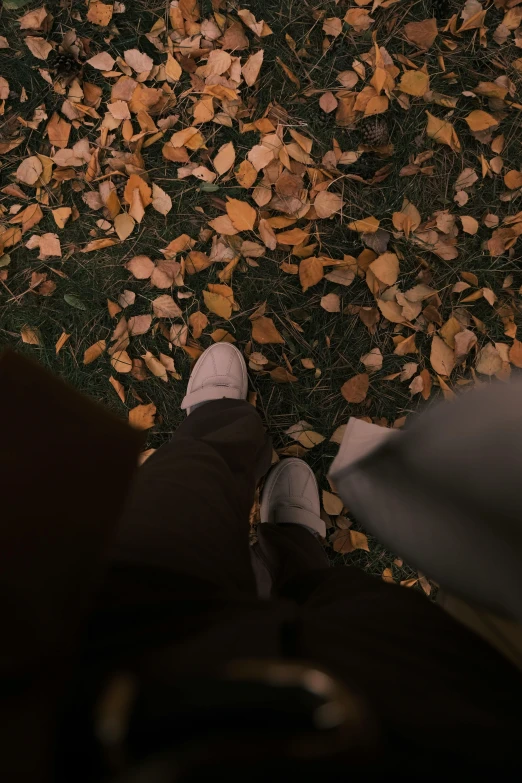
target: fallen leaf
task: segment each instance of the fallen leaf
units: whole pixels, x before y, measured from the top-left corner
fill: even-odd
[[[129,213],[122,212],[116,216],[114,220],[114,227],[119,239],[123,241],[129,237],[135,226],[135,220]]]
[[[85,61],[90,65],[97,70],[106,71],[111,71],[115,63],[114,58],[107,52],[102,52]]]
[[[232,313],[232,303],[230,299],[220,294],[204,290],[203,295],[204,301],[206,306],[209,311],[225,319],[229,320]]]
[[[156,406],[153,402],[148,404],[140,404],[133,408],[129,412],[129,424],[133,427],[140,430],[144,430],[152,428],[155,424]]]
[[[438,335],[434,335],[432,341],[430,357],[430,363],[437,374],[444,376],[449,376],[455,367],[455,357],[454,352]]]
[[[39,330],[26,325],[21,328],[21,336],[23,343],[37,346],[41,345],[41,340]]]
[[[136,279],[149,279],[155,267],[155,266],[151,259],[148,256],[140,255],[132,258],[125,265],[126,269],[133,274]]]
[[[481,110],[474,110],[464,119],[472,131],[483,131],[493,127],[496,127],[499,123],[493,116]]]
[[[30,156],[22,161],[17,170],[15,176],[19,181],[31,186],[35,185],[43,171],[43,166],[39,158],[35,156]]]
[[[33,235],[26,244],[27,249],[33,249],[38,248],[40,252],[38,258],[42,260],[51,257],[61,257],[62,253],[59,239],[57,234],[51,233],[46,233],[42,235]]]
[[[249,230],[253,230],[257,216],[254,208],[253,208],[247,203],[236,199],[228,198],[226,206],[227,213],[234,227],[238,231]]]
[[[165,367],[151,352],[147,351],[142,357],[147,367],[154,376],[159,378],[165,382],[168,382],[168,378],[167,371]]]
[[[354,376],[345,382],[341,388],[341,393],[347,402],[356,404],[363,402],[366,398],[369,387],[369,375],[366,373],[362,373]]]
[[[434,42],[438,34],[437,23],[435,17],[418,22],[411,22],[405,25],[404,32],[408,40],[417,46],[424,49],[429,49]]]
[[[72,209],[69,207],[60,207],[52,210],[53,217],[57,226],[60,228],[64,228],[72,213]]]
[[[48,135],[49,141],[52,145],[62,148],[66,148],[68,144],[71,128],[71,124],[54,112],[46,128],[46,134]]]
[[[204,330],[208,325],[209,321],[206,315],[200,311],[195,311],[197,312],[191,314],[189,318],[189,322],[192,333],[193,338],[198,340]]]
[[[339,294],[331,293],[322,297],[320,303],[321,307],[328,312],[333,313],[340,312],[340,299]]]
[[[338,101],[332,92],[328,91],[321,95],[319,102],[320,108],[326,113],[330,113],[335,110],[338,106]],[[357,82],[358,78],[355,73],[356,80]]]
[[[477,233],[479,226],[478,221],[474,218],[470,216],[459,216],[462,223],[463,231],[468,234],[473,235]]]
[[[428,119],[428,124],[426,129],[427,135],[438,143],[447,145],[455,152],[461,152],[461,145],[455,130],[451,123],[436,117],[429,112],[426,112]]]
[[[496,347],[490,342],[485,345],[479,352],[476,359],[475,368],[477,372],[488,376],[492,376],[501,371],[503,362],[501,357]]]
[[[308,257],[310,258],[303,259],[299,265],[299,276],[302,287],[303,293],[313,286],[320,282],[324,274],[324,265],[322,260],[316,257]]]
[[[336,495],[323,489],[322,493],[322,497],[323,507],[326,513],[332,516],[337,516],[341,514],[344,507],[343,501]]]
[[[283,338],[276,328],[272,319],[264,316],[254,319],[252,325],[252,340],[260,344],[282,344],[285,342]]]
[[[378,371],[382,369],[383,361],[383,356],[381,350],[377,347],[375,347],[366,354],[362,356],[360,360],[364,365],[368,373]]]
[[[152,316],[148,314],[139,315],[130,317],[128,321],[128,330],[130,336],[136,336],[146,334],[149,330],[151,326],[152,320]]]
[[[328,218],[341,210],[343,205],[343,201],[340,195],[334,192],[326,191],[321,191],[316,197],[314,203],[315,212],[319,218]]]
[[[156,298],[152,302],[153,312],[156,317],[176,318],[182,316],[182,312],[180,308],[174,300],[172,296],[167,294],[163,294]]]
[[[348,224],[348,228],[359,233],[374,233],[379,229],[380,221],[373,216],[371,216],[360,220],[353,221]]]
[[[149,73],[152,69],[154,64],[152,59],[148,55],[143,53],[136,49],[132,49],[124,52],[124,59],[127,65],[128,65],[137,73]]]
[[[514,190],[522,187],[522,173],[517,170],[512,170],[507,172],[504,176],[504,182],[507,188]]]
[[[382,254],[370,264],[369,268],[378,280],[388,286],[392,286],[396,283],[399,273],[399,261],[397,255],[391,252],[387,252]]]
[[[105,352],[106,348],[106,340],[99,340],[85,350],[83,360],[83,364],[87,365],[91,363],[97,359]]]
[[[429,75],[419,70],[406,70],[402,76],[398,88],[400,90],[404,93],[417,97],[421,97],[426,93],[429,88]]]
[[[213,165],[219,175],[225,174],[234,164],[236,155],[234,146],[232,142],[229,142],[221,146],[213,161]]]
[[[29,36],[24,39],[24,41],[35,58],[43,60],[46,60],[53,47],[44,39],[40,37]]]
[[[93,2],[90,2],[87,14],[87,20],[96,25],[106,27],[111,21],[113,13],[113,5],[109,5],[97,1]]]
[[[263,62],[264,50],[260,49],[254,54],[250,56],[242,67],[242,73],[246,83],[249,86],[253,86],[257,79]]]

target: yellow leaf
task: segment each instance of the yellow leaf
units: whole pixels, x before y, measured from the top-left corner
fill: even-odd
[[[205,304],[209,311],[225,319],[230,319],[232,312],[232,301],[228,298],[220,294],[204,290],[203,295]]]
[[[229,198],[226,205],[227,213],[234,227],[238,231],[249,230],[253,230],[256,219],[256,210],[247,203],[236,199]]]
[[[365,116],[369,116],[378,114],[383,113],[387,111],[389,106],[389,98],[385,95],[378,95],[370,98],[366,105],[364,112]]]
[[[455,130],[451,123],[434,116],[430,112],[426,112],[428,119],[428,124],[426,130],[428,136],[437,142],[448,146],[455,152],[461,152],[461,145]]]
[[[468,125],[472,131],[482,131],[499,125],[499,122],[490,114],[481,110],[473,110],[465,119]]]
[[[417,97],[422,97],[429,88],[429,78],[427,74],[419,70],[406,70],[403,74],[398,87],[404,93]]]

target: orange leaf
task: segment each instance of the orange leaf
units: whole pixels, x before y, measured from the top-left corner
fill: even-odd
[[[302,260],[299,266],[299,276],[302,287],[303,293],[313,286],[320,282],[324,274],[324,265],[322,260],[316,257],[311,257]]]
[[[504,176],[504,182],[507,188],[514,190],[522,187],[522,173],[517,170],[509,170]]]
[[[106,348],[106,340],[100,340],[95,343],[85,350],[84,355],[83,361],[84,365],[87,365],[94,361],[101,356],[104,352]]]
[[[454,352],[438,335],[434,335],[431,346],[430,361],[433,368],[438,375],[449,376],[455,367],[455,357]]]
[[[276,328],[272,319],[264,316],[263,317],[257,318],[252,322],[252,340],[261,344],[282,344],[285,342],[283,338]]]
[[[499,122],[490,114],[481,110],[474,110],[465,118],[466,122],[472,131],[483,131],[499,125]]]
[[[132,204],[133,200],[134,190],[138,189],[144,209],[152,202],[152,191],[148,184],[138,175],[132,174],[127,181],[124,192],[124,196],[125,200],[128,204]]]
[[[229,198],[226,205],[227,213],[234,227],[238,231],[249,230],[253,230],[257,215],[256,210],[247,203],[236,199]]]
[[[437,143],[445,144],[451,148],[454,152],[461,152],[461,147],[460,142],[453,126],[448,122],[432,115],[430,112],[426,112],[428,119],[428,124],[426,130],[429,137],[434,139]]]
[[[347,402],[356,404],[365,401],[369,387],[369,375],[366,373],[362,373],[354,376],[344,383],[341,389],[341,393]]]

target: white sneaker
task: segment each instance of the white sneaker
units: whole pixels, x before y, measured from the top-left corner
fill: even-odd
[[[297,458],[286,458],[272,468],[266,479],[261,498],[260,515],[261,523],[269,523],[280,524],[287,523],[298,524],[308,528],[311,532],[324,538],[326,534],[326,526],[320,515],[320,500],[318,486],[313,472],[306,462]]]
[[[248,377],[245,361],[240,351],[229,343],[221,342],[213,345],[203,352],[193,369],[188,383],[186,395],[183,400],[181,407],[189,415],[193,409],[203,403],[224,398],[237,399],[246,399],[248,392]]]

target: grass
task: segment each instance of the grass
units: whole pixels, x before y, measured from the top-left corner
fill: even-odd
[[[175,207],[166,218],[149,209],[143,222],[126,242],[92,255],[78,252],[91,238],[101,213],[90,211],[69,183],[49,192],[49,207],[76,205],[81,217],[60,234],[64,257],[61,263],[39,262],[22,244],[12,252],[8,278],[0,287],[0,343],[37,358],[52,371],[125,418],[137,402],[154,402],[158,408],[157,423],[149,435],[149,447],[159,447],[173,432],[183,416],[179,407],[190,370],[189,358],[180,350],[174,351],[175,363],[184,380],[167,384],[153,377],[141,382],[121,375],[128,401],[122,404],[108,382],[111,371],[108,357],[84,367],[83,350],[99,339],[109,339],[115,324],[107,310],[107,299],[116,301],[124,288],[136,292],[136,303],[124,312],[128,316],[150,311],[149,303],[158,293],[129,276],[122,264],[139,253],[158,259],[167,242],[185,231],[195,238],[220,211],[215,198],[246,197],[233,178],[213,194],[203,192],[193,179],[177,179],[176,166],[162,158],[160,142],[143,151],[149,177],[171,195]],[[250,338],[249,314],[263,302],[287,342],[283,348],[299,380],[294,384],[275,384],[268,375],[255,375],[251,382],[258,395],[258,405],[278,449],[289,444],[283,431],[302,418],[327,437],[352,414],[390,424],[417,411],[420,398],[411,398],[407,385],[382,378],[401,369],[405,360],[393,354],[392,329],[382,323],[373,337],[354,314],[329,314],[320,307],[320,297],[333,291],[341,295],[342,305],[372,306],[374,302],[364,279],[345,289],[324,281],[303,295],[297,278],[281,271],[279,263],[285,256],[280,250],[259,259],[259,267],[240,265],[232,283],[241,309],[228,323],[212,317],[212,328],[225,326],[243,347]],[[479,180],[468,208],[458,210],[453,202],[454,182],[467,165],[480,171],[478,156],[484,149],[471,135],[462,119],[479,105],[476,98],[462,96],[480,81],[492,81],[505,72],[497,65],[501,61],[517,90],[521,76],[509,64],[520,55],[513,43],[483,50],[473,34],[467,34],[454,54],[438,44],[424,56],[431,79],[431,89],[460,99],[452,117],[463,146],[459,156],[425,138],[426,108],[442,118],[447,110],[415,99],[407,113],[394,101],[386,114],[394,147],[389,178],[376,187],[341,177],[336,185],[345,202],[343,220],[319,221],[321,252],[336,259],[363,250],[357,235],[346,228],[347,221],[373,214],[391,231],[391,215],[409,198],[426,220],[437,208],[481,217],[488,211],[505,216],[519,210],[518,202],[499,202],[504,189],[501,176]],[[258,84],[241,92],[255,119],[273,102],[285,107],[291,123],[313,139],[315,160],[331,149],[334,136],[343,150],[358,149],[359,130],[336,127],[334,115],[325,115],[318,106],[319,94],[305,95],[307,89],[331,89],[337,86],[336,75],[371,48],[373,32],[392,55],[412,56],[412,48],[400,33],[403,23],[432,17],[433,7],[428,1],[403,3],[374,12],[376,23],[369,32],[356,36],[346,25],[334,45],[323,52],[322,16],[344,16],[348,3],[283,0],[279,5],[256,1],[240,3],[269,24],[274,34],[261,40],[266,55]],[[400,239],[394,245],[401,253],[401,289],[415,285],[420,270],[428,271],[442,301],[440,312],[445,321],[455,305],[450,292],[462,272],[475,272],[480,282],[502,297],[502,280],[513,273],[515,289],[522,284],[518,251],[493,259],[482,247],[491,232],[482,225],[475,236],[458,235],[459,259],[445,262]],[[113,17],[118,32],[107,44],[107,31],[74,18],[75,10],[85,17],[84,2],[60,3],[53,0],[45,5],[55,18],[48,38],[58,44],[70,28],[89,39],[91,52],[108,51],[115,57],[134,46],[160,62],[163,58],[144,36],[156,20],[168,16],[168,2],[126,2],[126,12]],[[0,10],[0,24],[13,48],[0,51],[0,71],[17,95],[26,89],[28,101],[9,100],[0,127],[5,137],[17,115],[29,120],[37,106],[44,102],[48,114],[60,107],[61,99],[37,73],[43,63],[33,58],[24,44],[16,20],[22,13]],[[362,369],[359,357],[378,345],[384,356],[383,370],[373,375],[368,401],[356,406],[347,404],[338,391],[345,380]],[[26,134],[26,142],[2,159],[1,181],[6,185],[23,158],[37,151],[47,155],[51,149],[41,127]],[[204,126],[209,152],[233,140],[239,162],[258,139],[257,134],[240,134],[236,122],[233,127]],[[395,557],[370,540],[370,551],[336,556],[335,562],[354,563],[378,575]],[[520,112],[512,111],[501,124],[506,140],[504,161],[520,161]],[[322,486],[327,489],[326,474],[338,448],[327,440],[306,455]],[[402,177],[398,174],[411,155],[433,148],[434,177]],[[217,268],[213,267],[187,281],[194,296],[182,303],[186,318],[201,306],[201,292],[208,282],[217,282]],[[472,314],[487,324],[488,335],[479,339],[503,340],[503,323],[484,300],[473,303]],[[158,333],[132,338],[131,355],[136,357],[148,350],[169,352],[167,341]],[[51,297],[26,292],[32,271],[46,271],[58,286]],[[41,331],[42,343],[39,347],[23,345],[19,331],[26,324]],[[280,56],[301,81],[301,91],[283,75],[275,59]],[[191,123],[187,94],[174,108],[184,126]],[[420,333],[418,363],[428,367],[429,338]],[[111,89],[100,73],[89,69],[88,78],[102,86],[104,103]],[[265,346],[264,355],[281,365],[283,361],[281,346]],[[93,143],[99,134],[95,123],[72,135],[73,142],[86,134]],[[48,208],[36,233],[57,230]],[[503,18],[500,8],[488,10],[488,26],[493,30]],[[72,336],[57,357],[54,345],[63,330]],[[312,358],[322,376],[301,369],[301,358]],[[284,37],[289,34],[305,55],[295,56]],[[77,297],[84,309],[72,308],[63,297],[68,294]],[[441,53],[453,79],[447,80],[436,56]],[[203,18],[213,11],[209,0],[200,3]],[[393,571],[399,580],[413,575],[406,568]],[[0,194],[0,204],[9,209],[14,200]],[[212,342],[205,333],[199,343],[205,348]],[[451,2],[451,12],[460,12],[462,3]],[[236,4],[220,4],[233,15]],[[41,5],[31,1],[22,11]]]

